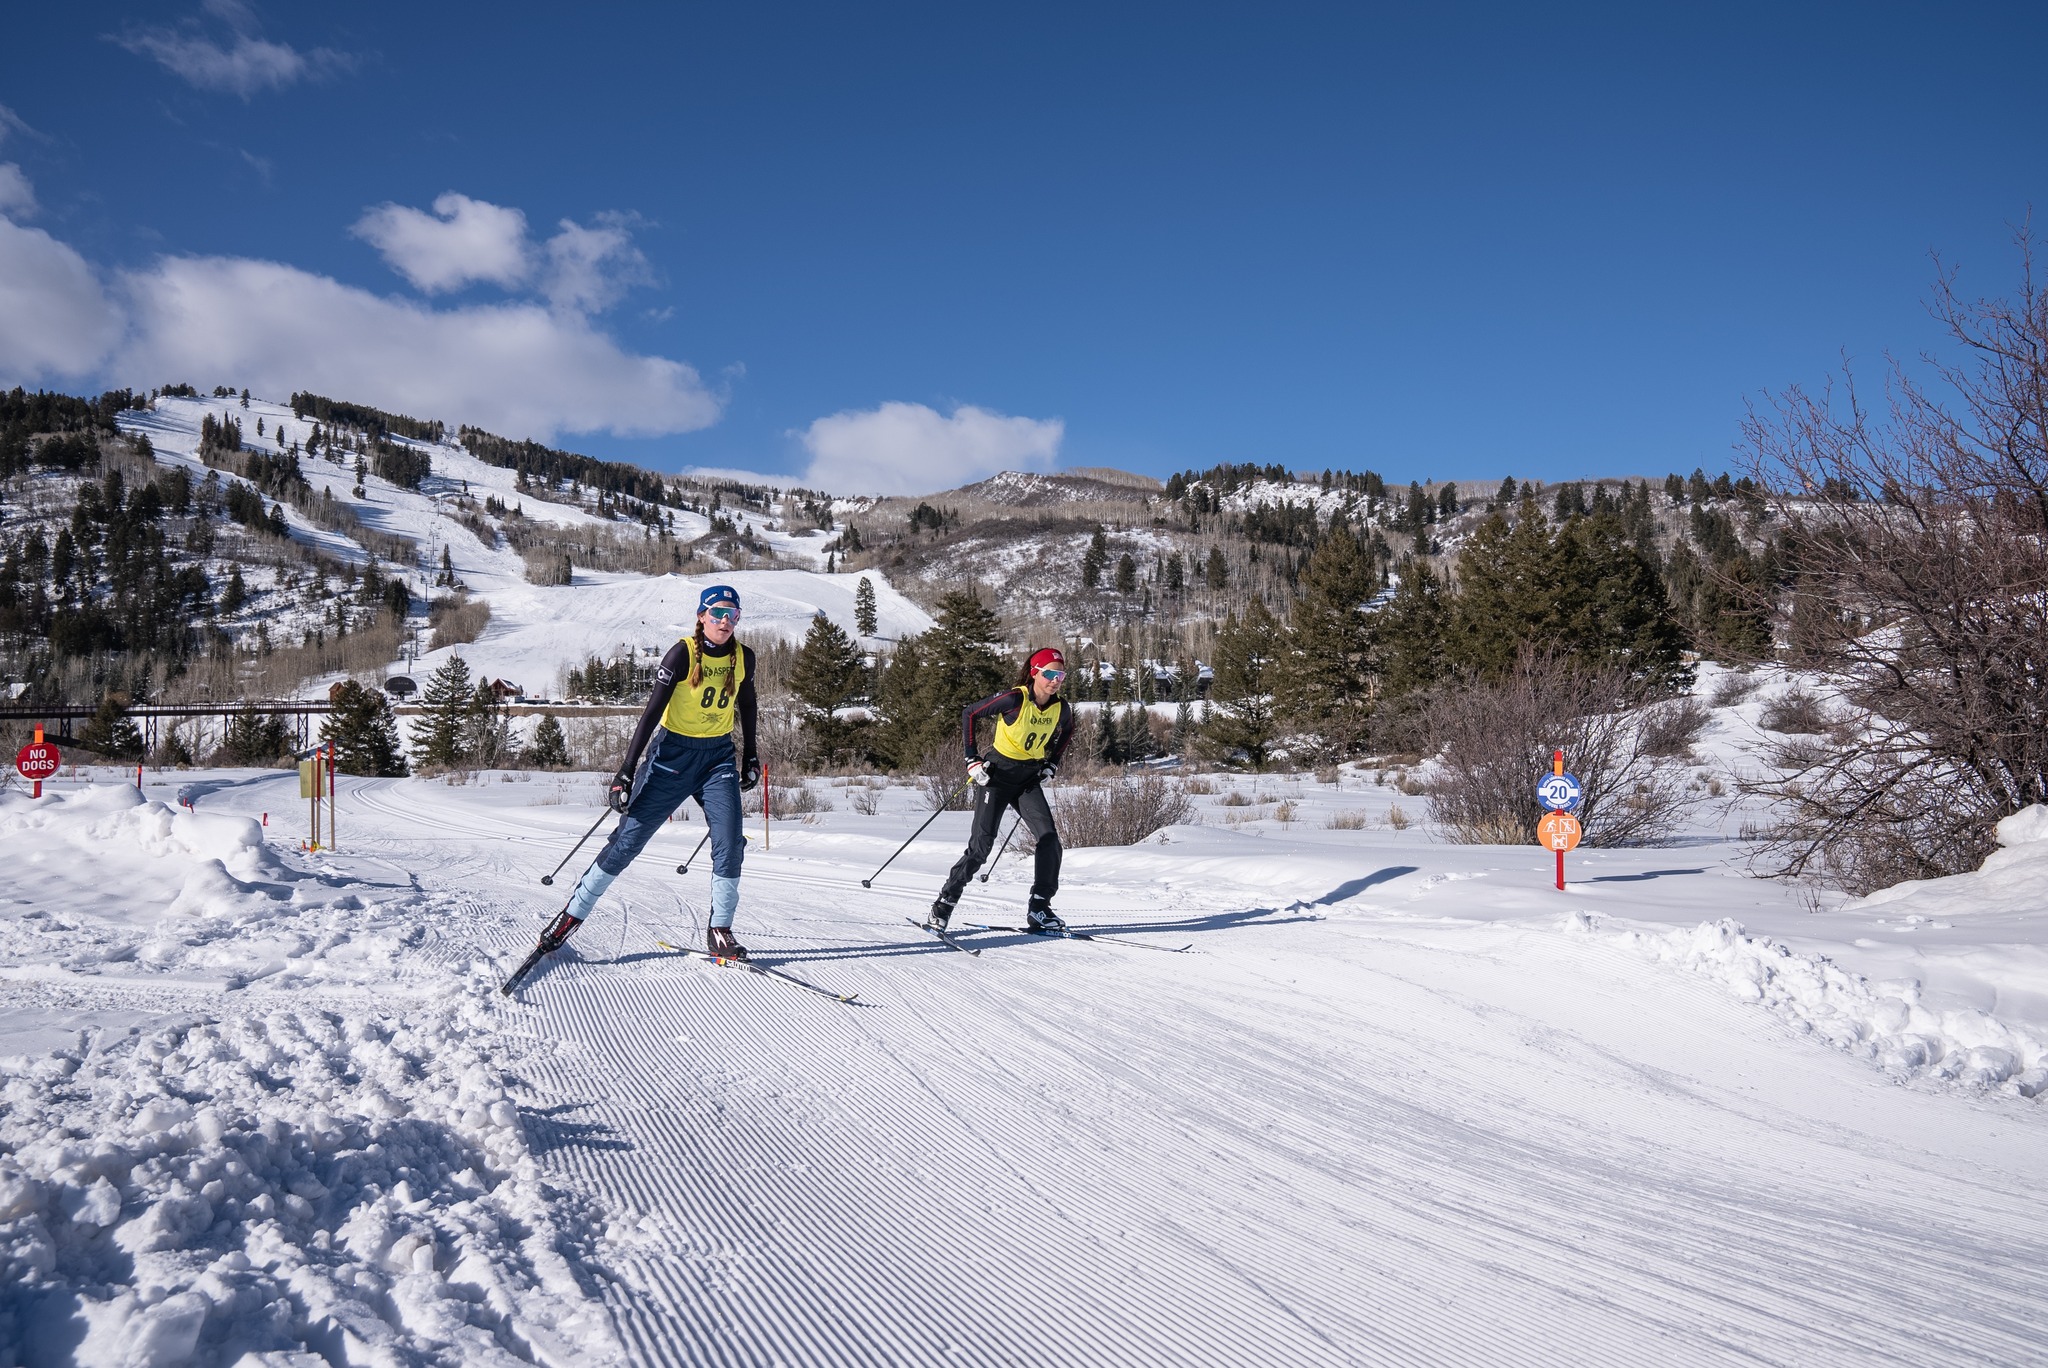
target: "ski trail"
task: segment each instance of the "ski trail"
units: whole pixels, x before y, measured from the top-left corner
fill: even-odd
[[[1995,1171],[1978,1175],[1821,1118],[1746,1103],[1741,1127],[1700,1133],[1697,1107],[1733,1098],[1733,1085],[1673,1080],[1638,1057],[1682,1050],[1704,1020],[1745,1033],[1847,1098],[1882,1083],[1841,1072],[1709,992],[1597,984],[1574,1021],[1545,1019],[1559,982],[1589,976],[1571,943],[1522,932],[1452,954],[1422,936],[1374,938],[1370,954],[1328,955],[1356,933],[1302,922],[1303,950],[1272,951],[1273,930],[1221,931],[1196,956],[1126,956],[1080,943],[992,939],[976,961],[889,924],[895,898],[834,918],[793,880],[753,879],[743,932],[762,945],[813,927],[829,945],[796,957],[880,1006],[850,1010],[672,957],[569,960],[534,980],[521,1010],[537,1044],[524,1076],[554,1130],[541,1161],[615,1206],[608,1302],[637,1361],[663,1364],[1033,1362],[1120,1365],[1227,1359],[1279,1364],[1573,1362],[1966,1363],[2037,1358],[2027,1307],[2048,1291],[2041,1205]],[[1899,1288],[1944,1288],[1939,1313]],[[1643,973],[1607,956],[1596,974]]]

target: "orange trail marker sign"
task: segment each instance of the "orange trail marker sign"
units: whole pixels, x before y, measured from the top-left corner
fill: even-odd
[[[1571,814],[1560,811],[1551,811],[1538,822],[1538,839],[1540,844],[1557,854],[1557,886],[1560,891],[1565,887],[1563,864],[1564,854],[1578,846],[1584,834],[1580,822]]]

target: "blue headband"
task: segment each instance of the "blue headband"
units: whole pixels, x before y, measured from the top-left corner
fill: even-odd
[[[700,613],[718,604],[729,604],[737,610],[740,605],[739,596],[734,589],[726,585],[714,585],[705,589],[701,594],[698,609]]]

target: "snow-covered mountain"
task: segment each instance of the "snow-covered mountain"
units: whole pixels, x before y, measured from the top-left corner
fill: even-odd
[[[577,570],[568,585],[530,583],[525,560],[503,534],[487,543],[477,529],[503,528],[507,520],[483,511],[485,501],[499,502],[528,522],[572,533],[584,531],[642,537],[643,525],[557,490],[545,498],[532,488],[520,489],[515,471],[487,463],[452,441],[428,442],[391,438],[428,456],[432,472],[415,492],[367,472],[358,498],[354,455],[300,455],[300,467],[317,497],[343,507],[366,530],[405,538],[417,548],[412,562],[384,568],[404,576],[419,600],[450,592],[437,584],[444,555],[463,591],[490,606],[490,623],[476,642],[422,653],[408,668],[424,674],[456,650],[482,675],[513,681],[536,693],[552,690],[564,671],[588,658],[662,650],[691,629],[699,592],[710,583],[731,583],[743,597],[743,640],[799,640],[820,612],[854,635],[857,582],[869,578],[876,589],[877,637],[898,638],[930,627],[930,615],[895,589],[883,572],[826,573],[822,531],[790,532],[762,513],[735,507],[717,514],[786,560],[812,568],[734,570],[711,564],[699,572],[656,575]],[[280,454],[297,446],[302,454],[316,424],[285,406],[256,399],[163,397],[149,410],[122,414],[122,431],[148,437],[158,463],[186,467],[198,481],[210,471],[199,455],[205,419],[239,421],[244,449]],[[364,564],[373,552],[347,531],[323,527],[303,512],[281,504],[293,540],[338,563]],[[711,533],[713,519],[702,512],[664,508],[679,544]]]

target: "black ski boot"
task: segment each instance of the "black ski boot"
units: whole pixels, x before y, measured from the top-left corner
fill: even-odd
[[[1031,934],[1048,935],[1066,935],[1069,929],[1066,924],[1050,906],[1049,899],[1034,894],[1030,899],[1027,914],[1027,929]]]
[[[938,931],[946,931],[954,908],[953,904],[941,898],[933,903],[924,924],[927,929]]]
[[[748,954],[745,948],[737,942],[730,928],[722,927],[710,927],[707,934],[707,950],[716,959],[739,961],[747,960]]]
[[[582,919],[569,916],[566,905],[544,931],[535,949],[501,987],[501,994],[509,996],[517,985],[545,958],[563,945],[581,924]]]

